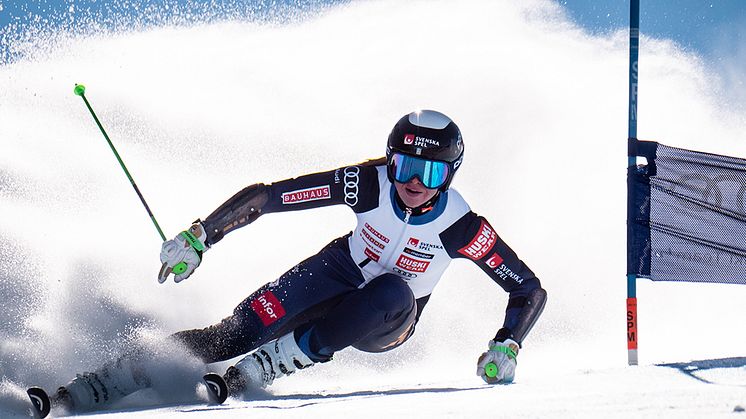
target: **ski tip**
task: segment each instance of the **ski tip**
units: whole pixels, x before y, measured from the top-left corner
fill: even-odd
[[[229,393],[227,385],[223,377],[218,374],[214,373],[208,373],[203,376],[203,380],[207,388],[212,402],[219,404],[223,403],[227,400]]]
[[[34,407],[36,413],[39,418],[45,418],[50,412],[51,408],[51,404],[50,399],[46,392],[42,389],[37,387],[34,387],[27,389],[27,393]]]
[[[85,86],[81,84],[76,84],[74,90],[74,94],[79,96],[83,96],[85,93]]]

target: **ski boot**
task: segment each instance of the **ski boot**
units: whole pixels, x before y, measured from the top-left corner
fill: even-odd
[[[110,391],[96,373],[87,372],[82,374],[77,374],[75,378],[64,387],[60,387],[55,395],[51,397],[54,406],[55,400],[70,412],[81,412],[94,410],[98,407],[109,404],[111,397]]]
[[[234,366],[229,367],[224,376],[231,395],[239,395],[251,388],[257,389],[267,387],[277,378],[291,374],[297,370],[312,366],[314,362],[298,347],[292,332],[264,345],[242,359]]]
[[[72,396],[66,387],[62,386],[58,388],[57,392],[50,397],[50,403],[52,408],[58,409],[62,409],[64,412],[69,414],[74,412],[74,404]]]

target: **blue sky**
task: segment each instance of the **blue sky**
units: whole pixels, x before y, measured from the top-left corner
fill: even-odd
[[[644,34],[672,39],[684,47],[714,62],[739,54],[746,54],[746,0],[641,0],[641,29]],[[142,16],[150,15],[142,12],[147,9],[164,11],[167,4],[171,11],[177,8],[191,12],[193,16],[204,16],[205,10],[224,10],[241,13],[248,11],[263,13],[269,12],[275,4],[282,3],[301,8],[312,8],[319,4],[347,2],[344,0],[216,0],[206,1],[170,0],[0,0],[0,29],[12,23],[22,25],[39,25],[39,22],[50,21],[58,24],[67,25],[84,15],[87,9],[100,16],[97,20],[107,26],[123,15],[132,14],[133,9]],[[565,8],[574,21],[593,33],[603,33],[628,26],[629,4],[628,0],[553,0]]]
[[[709,59],[719,60],[733,54],[746,45],[746,0],[640,0],[640,25],[642,33],[659,38],[673,39],[680,45]],[[557,0],[577,23],[594,33],[600,33],[619,28],[626,28],[629,24],[629,1],[623,0]]]

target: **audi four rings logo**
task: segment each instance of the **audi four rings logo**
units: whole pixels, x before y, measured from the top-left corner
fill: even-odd
[[[356,165],[351,167],[346,167],[344,170],[344,202],[351,207],[357,205],[358,201],[358,193],[359,173],[360,169]]]
[[[393,270],[398,274],[405,277],[406,278],[416,278],[417,276],[417,274],[411,273],[398,268],[397,267],[393,267]]]
[[[694,173],[680,176],[674,184],[667,189],[672,193],[680,197],[683,196],[675,192],[677,186],[697,192],[702,195],[702,201],[724,209],[723,200],[733,202],[735,197],[735,210],[739,210],[743,213],[746,213],[746,183],[743,179],[739,179],[734,176],[725,174],[717,176],[713,178],[703,174]],[[699,205],[692,205],[690,209],[694,211],[705,211],[708,209]],[[734,187],[727,187],[728,182]]]

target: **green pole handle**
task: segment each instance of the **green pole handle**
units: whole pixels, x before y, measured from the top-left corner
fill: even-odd
[[[178,275],[186,271],[187,267],[187,265],[185,262],[181,262],[174,266],[175,267],[171,270],[174,274]]]
[[[485,366],[485,375],[490,378],[495,378],[498,374],[499,370],[496,364],[491,362]]]

